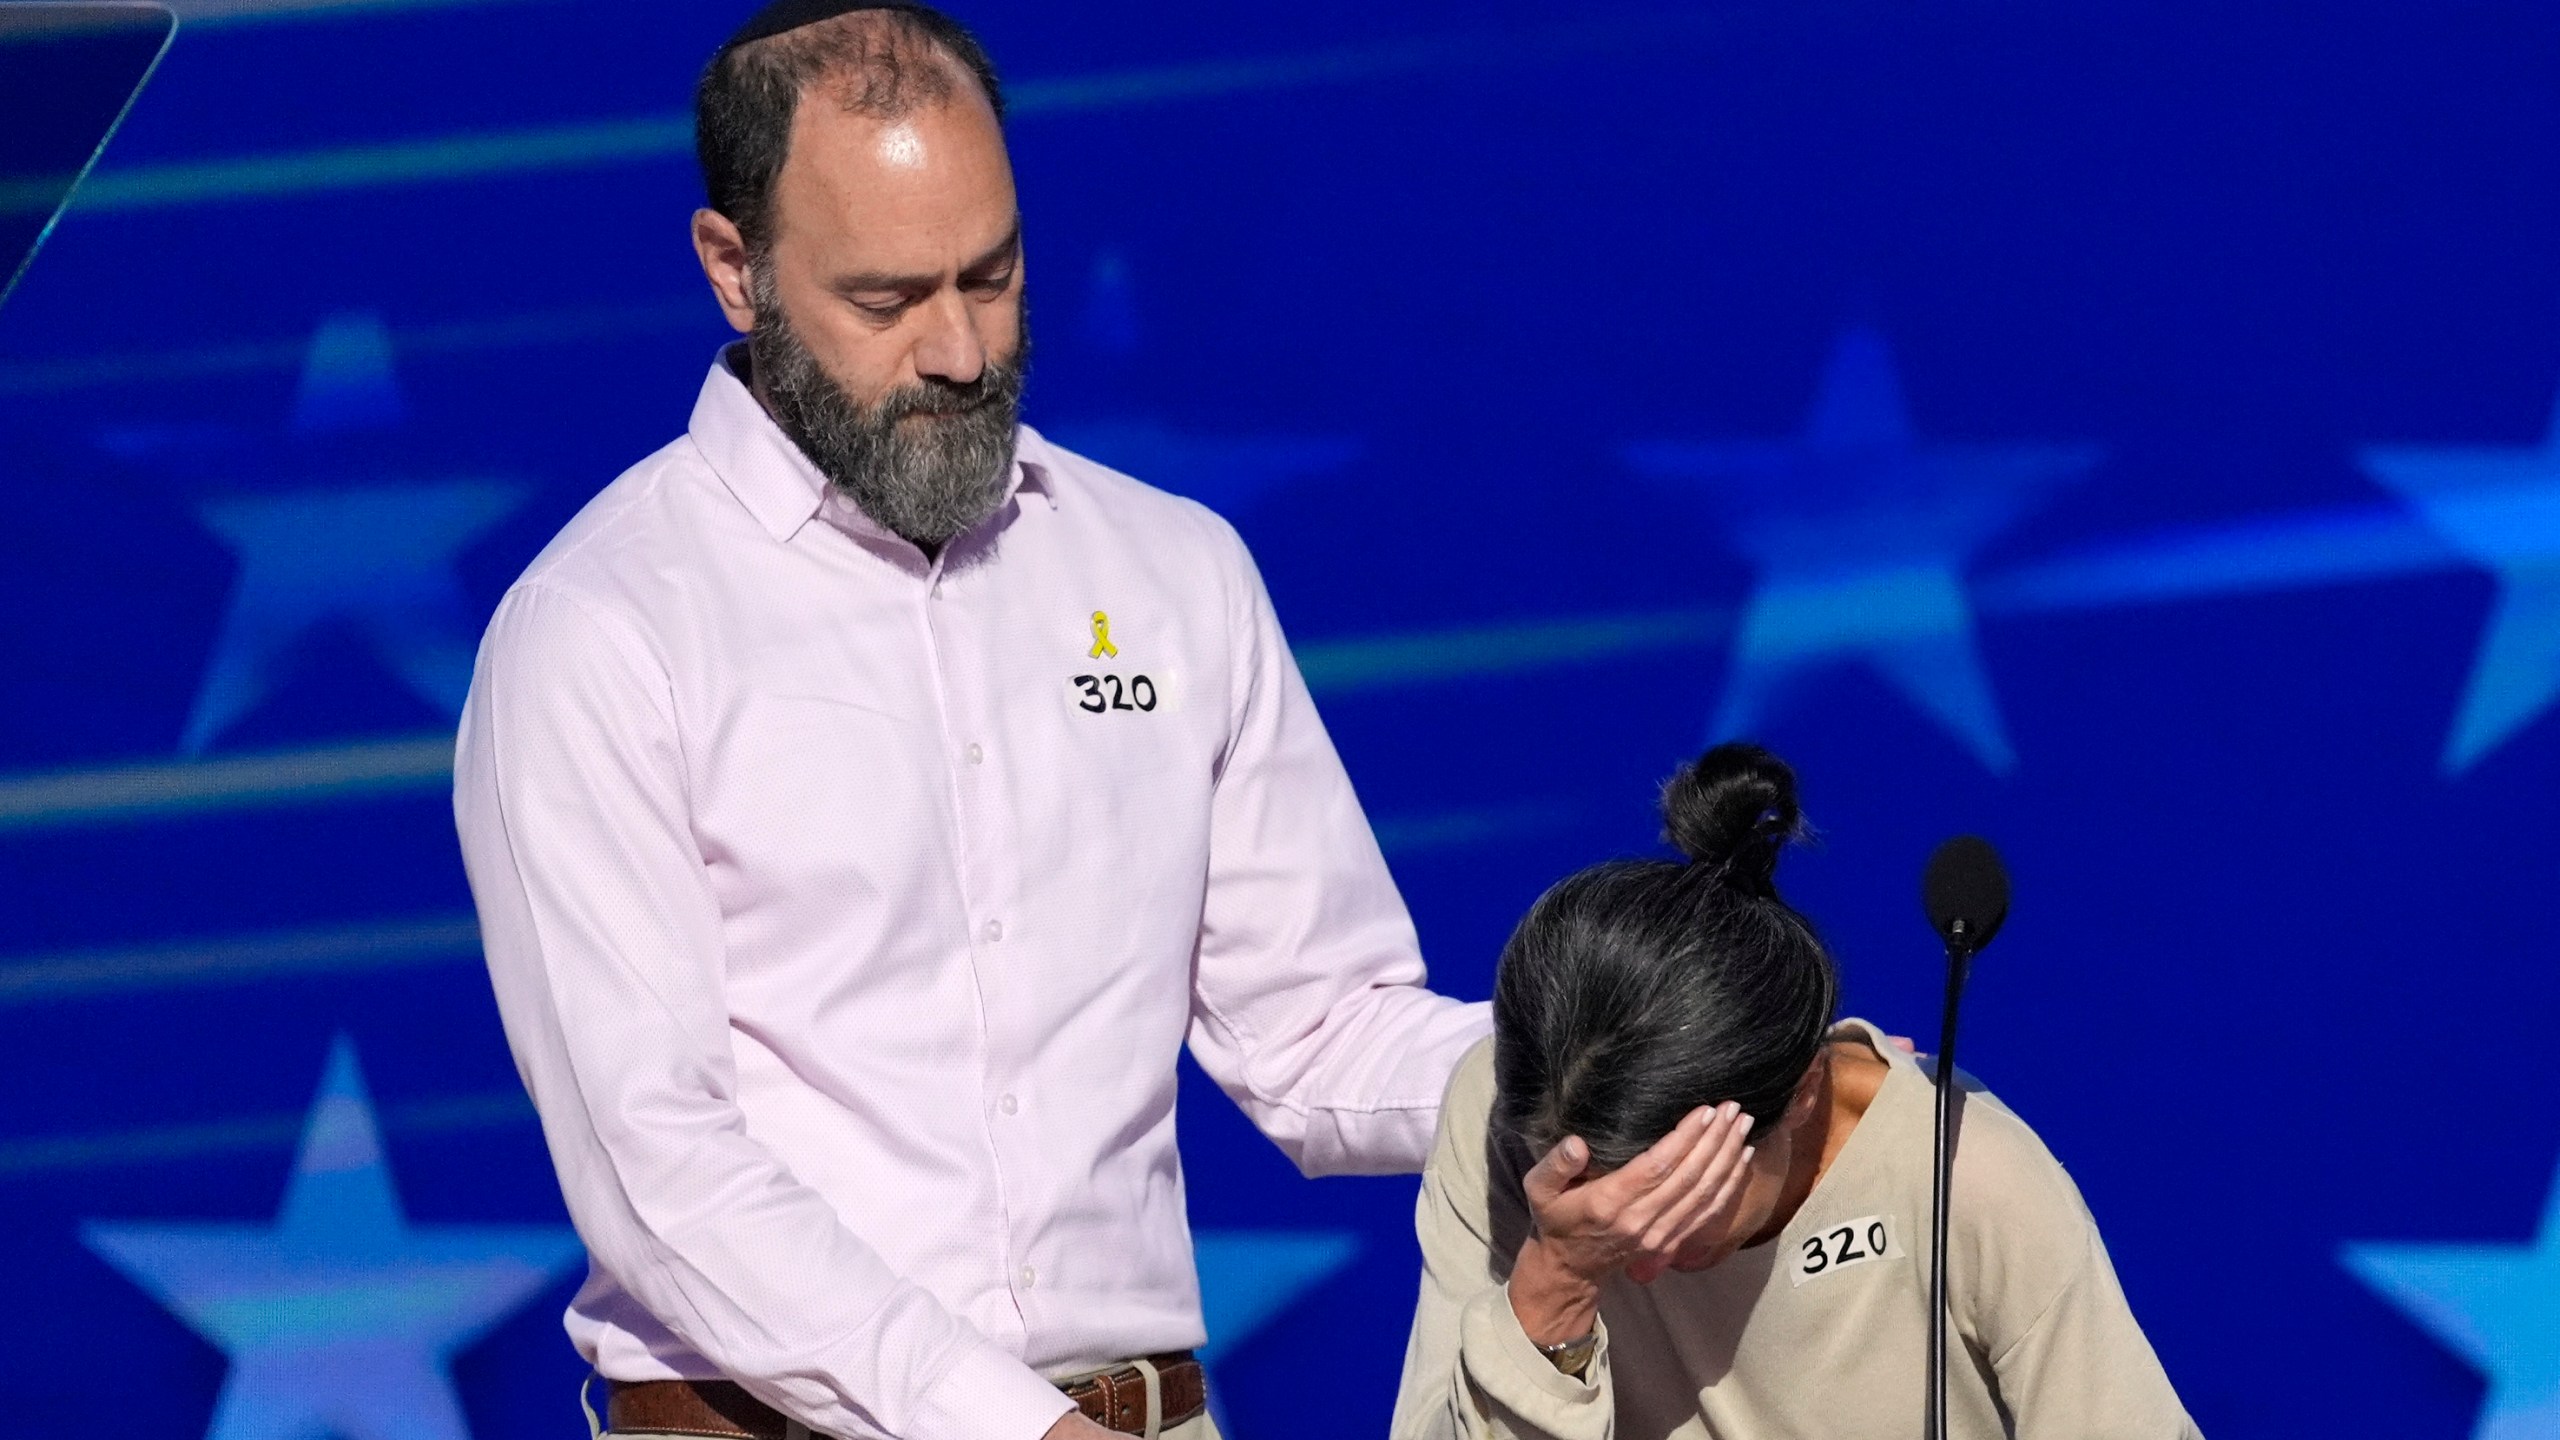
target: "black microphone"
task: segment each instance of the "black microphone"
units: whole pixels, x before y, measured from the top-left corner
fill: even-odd
[[[1954,1082],[1959,1006],[1973,957],[1991,942],[2008,915],[2010,883],[1995,847],[1979,836],[1961,835],[1941,843],[1928,862],[1922,885],[1923,908],[1946,948],[1948,971],[1935,1073],[1936,1090],[1926,1430],[1927,1440],[1943,1440],[1947,1433],[1946,1404],[1947,1342],[1947,1261],[1954,1136],[1961,1092]]]

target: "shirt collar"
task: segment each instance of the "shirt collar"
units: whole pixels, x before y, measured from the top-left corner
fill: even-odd
[[[724,346],[706,378],[689,421],[689,432],[701,454],[733,495],[776,541],[789,541],[811,519],[824,513],[844,527],[878,539],[898,541],[835,489],[773,420],[739,373],[745,362],[745,341]],[[1028,426],[1020,426],[1006,493],[1007,507],[1023,489],[1040,495],[1056,508],[1057,488],[1046,442]]]

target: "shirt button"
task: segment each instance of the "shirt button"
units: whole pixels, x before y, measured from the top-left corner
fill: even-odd
[[[1001,1113],[1008,1116],[1016,1114],[1019,1108],[1016,1096],[1010,1093],[1002,1095],[998,1103],[998,1107]]]
[[[1027,1290],[1032,1288],[1036,1285],[1037,1275],[1035,1269],[1028,1265],[1024,1265],[1019,1272],[1019,1279],[1020,1287]]]
[[[1004,926],[1000,920],[990,920],[984,928],[984,935],[986,940],[991,943],[1001,941],[1004,935]]]
[[[984,758],[983,747],[975,742],[967,746],[966,755],[968,762],[974,765],[982,763]]]

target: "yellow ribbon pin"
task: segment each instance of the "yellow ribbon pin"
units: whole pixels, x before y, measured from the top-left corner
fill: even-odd
[[[1097,610],[1091,617],[1091,628],[1095,643],[1088,653],[1088,658],[1097,659],[1107,657],[1116,658],[1119,653],[1110,636],[1108,614]]]

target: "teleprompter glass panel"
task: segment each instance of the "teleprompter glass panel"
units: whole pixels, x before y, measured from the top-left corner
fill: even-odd
[[[0,302],[14,288],[77,185],[151,73],[175,29],[175,15],[163,5],[110,0],[58,3],[53,0],[7,0],[0,4],[0,276]]]

